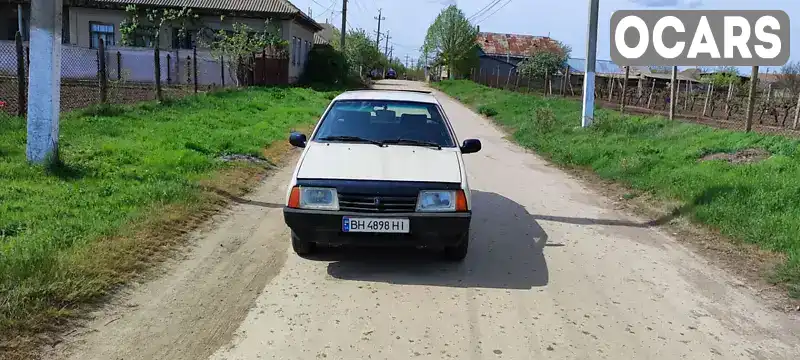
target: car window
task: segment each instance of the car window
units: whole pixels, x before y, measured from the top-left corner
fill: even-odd
[[[372,100],[341,100],[335,102],[323,120],[313,140],[318,141],[322,139],[333,137],[357,137],[372,141],[411,140],[437,144],[442,147],[455,147],[454,143],[444,119],[438,108],[435,104],[414,102]]]

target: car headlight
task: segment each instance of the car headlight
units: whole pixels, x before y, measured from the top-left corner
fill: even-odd
[[[456,211],[456,191],[443,191],[438,190],[434,191],[421,191],[419,194],[417,204],[416,211],[427,212],[451,212]]]
[[[304,187],[299,187],[299,208],[304,209],[329,210],[339,210],[338,195],[336,189],[332,188]]]

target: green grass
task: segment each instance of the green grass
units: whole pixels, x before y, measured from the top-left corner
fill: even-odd
[[[800,141],[783,137],[721,130],[698,125],[670,121],[662,117],[624,116],[615,111],[596,109],[596,124],[588,129],[580,128],[581,104],[574,100],[536,96],[493,89],[467,81],[444,81],[436,84],[439,89],[473,108],[492,108],[498,112],[492,118],[511,132],[514,140],[561,165],[589,168],[602,178],[613,180],[636,190],[649,192],[664,200],[677,200],[684,203],[685,214],[698,223],[705,224],[731,239],[759,245],[763,249],[785,254],[788,260],[772,274],[772,280],[786,285],[793,296],[800,296],[800,179]],[[732,152],[749,148],[762,148],[774,155],[758,163],[736,165],[723,161],[698,161],[703,155],[720,152]]]
[[[290,129],[307,127],[314,123],[336,92],[318,92],[310,89],[284,88],[218,92],[160,104],[149,103],[131,107],[100,107],[67,114],[61,119],[60,162],[47,167],[29,165],[25,158],[26,127],[23,118],[0,117],[0,334],[10,335],[14,332],[36,331],[80,304],[97,298],[143,269],[139,263],[170,248],[159,233],[180,234],[182,221],[208,209],[207,198],[201,185],[225,174],[235,174],[216,182],[224,189],[243,181],[235,176],[236,171],[252,175],[264,173],[264,169],[247,169],[248,165],[227,163],[217,160],[221,154],[245,154],[264,158],[264,148],[275,141],[286,141]]]

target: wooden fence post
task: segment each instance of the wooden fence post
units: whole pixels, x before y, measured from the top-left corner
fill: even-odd
[[[508,72],[508,73],[505,86],[504,85],[504,89],[508,90],[511,75],[514,68],[510,68]]]
[[[729,113],[730,104],[732,96],[733,90],[733,82],[732,82],[730,83],[729,84],[728,93],[727,95],[725,109],[726,114]]]
[[[161,75],[160,54],[160,50],[158,44],[154,48],[154,69],[155,77],[156,97],[157,101],[162,102],[163,100],[163,96],[161,82]]]
[[[25,55],[22,38],[20,32],[16,32],[15,39],[17,62],[17,88],[18,92],[17,97],[17,115],[21,117],[25,115],[27,108],[26,101],[27,80],[25,62]]]
[[[678,70],[677,66],[673,66],[671,76],[671,85],[670,83],[671,89],[670,97],[669,116],[670,120],[674,120],[675,116],[675,112],[677,99],[677,93],[679,85],[677,78],[677,74]]]
[[[499,88],[499,80],[500,68],[498,64],[497,68],[496,79],[495,86]]]
[[[527,84],[526,93],[530,93],[531,87],[531,78],[529,73],[526,77],[527,77]]]
[[[224,55],[220,55],[220,59],[221,79],[221,84],[224,89],[225,86],[225,70]]]
[[[691,82],[690,80],[686,80],[685,83],[686,83],[685,90],[684,111],[686,111],[687,110],[690,98],[690,86]]]
[[[626,105],[627,97],[627,90],[630,73],[630,68],[629,66],[625,66],[625,71],[621,101],[621,106],[620,110],[624,115]]]
[[[197,47],[193,45],[193,76],[194,94],[198,93],[198,74],[197,63],[198,65],[197,56]]]
[[[518,72],[515,76],[515,92],[518,91],[519,87],[519,84],[520,76]]]
[[[759,123],[763,125],[763,116],[767,108],[770,104],[771,103],[772,89],[772,85],[771,82],[768,86],[768,90],[765,103],[762,104],[762,108],[759,117]]]
[[[655,89],[656,82],[656,78],[651,79],[653,80],[651,89],[648,100],[647,104],[647,108],[650,109],[651,107],[653,97]]]
[[[750,132],[752,129],[752,123],[754,112],[755,103],[755,99],[757,95],[757,87],[759,67],[753,65],[751,73],[751,82],[749,92],[748,104],[747,109],[746,128],[746,132]]]
[[[97,53],[99,65],[98,77],[99,83],[100,102],[103,104],[107,103],[107,82],[108,78],[107,73],[106,54],[105,49],[105,43],[103,39],[99,39]]]
[[[796,130],[798,129],[798,125],[800,125],[800,95],[798,98],[798,105],[796,109],[796,112],[794,121],[793,125],[793,129]]]
[[[614,80],[613,75],[609,75],[608,81],[609,85],[609,89],[608,102],[612,102],[613,100],[613,96],[614,88],[613,83],[614,85]]]
[[[707,87],[707,92],[704,104],[702,116],[705,117],[707,113],[708,106],[710,102],[710,100],[713,95],[713,91],[714,85],[710,82]]]

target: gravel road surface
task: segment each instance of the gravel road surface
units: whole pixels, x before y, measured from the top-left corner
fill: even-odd
[[[713,359],[800,359],[800,320],[766,307],[749,287],[679,244],[677,240],[637,218],[615,210],[612,202],[583,186],[579,181],[505,139],[502,131],[446,95],[437,94],[461,139],[478,138],[484,143],[482,152],[465,156],[475,203],[470,254],[463,264],[448,264],[427,253],[415,250],[402,251],[337,249],[310,260],[295,256],[289,248],[289,233],[283,222],[281,208],[294,163],[278,171],[249,196],[250,202],[237,204],[196,236],[187,258],[173,262],[162,277],[124,293],[58,346],[47,351],[50,359],[215,359]],[[422,87],[421,83],[383,81],[377,87]]]

